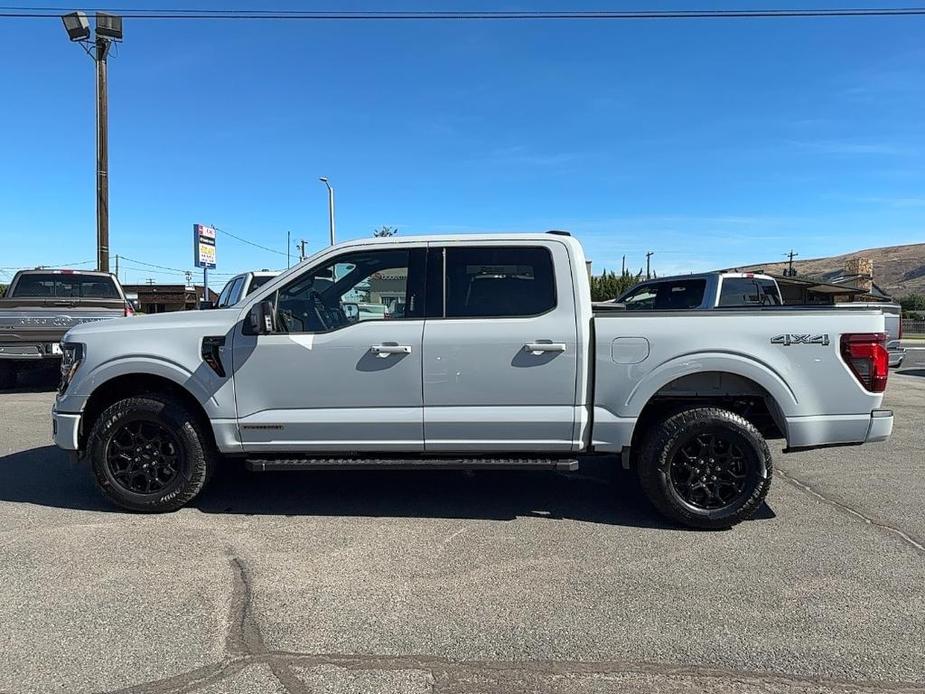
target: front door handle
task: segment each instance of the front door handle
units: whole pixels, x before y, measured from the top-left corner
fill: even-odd
[[[566,352],[566,343],[536,342],[532,343],[526,343],[523,348],[525,352],[530,352],[535,354],[547,352]]]
[[[383,344],[379,345],[373,345],[370,347],[370,351],[379,357],[384,358],[394,354],[411,354],[411,345]]]

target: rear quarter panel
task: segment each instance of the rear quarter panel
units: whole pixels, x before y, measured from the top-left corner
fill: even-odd
[[[662,387],[685,375],[708,372],[732,373],[750,379],[767,390],[784,418],[868,414],[881,405],[883,395],[871,393],[863,388],[840,356],[840,336],[845,333],[883,332],[884,317],[876,312],[798,311],[783,309],[760,311],[713,311],[595,315],[594,423],[631,429],[645,405]],[[785,334],[828,335],[828,344],[771,344],[772,337]],[[640,356],[627,358],[623,337],[646,341],[649,354],[633,363],[621,363]]]

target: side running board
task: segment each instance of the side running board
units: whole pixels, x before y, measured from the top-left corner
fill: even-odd
[[[447,457],[419,458],[329,457],[277,457],[272,458],[246,458],[246,468],[252,471],[270,471],[324,469],[490,469],[495,470],[534,469],[542,469],[564,471],[574,471],[578,469],[578,460],[570,458],[520,458],[516,457],[498,458],[451,458]]]

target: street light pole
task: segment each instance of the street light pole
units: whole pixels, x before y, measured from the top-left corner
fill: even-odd
[[[108,105],[107,60],[110,42],[106,39],[97,35],[95,60],[96,66],[96,85],[97,159],[97,269],[102,272],[109,272],[109,210],[108,205],[109,197],[108,174]]]
[[[319,180],[324,183],[327,188],[328,192],[329,224],[330,245],[334,245],[336,243],[335,238],[335,213],[334,190],[330,184],[327,177],[320,177]]]
[[[97,214],[97,271],[109,272],[109,223],[108,146],[108,105],[107,60],[112,41],[122,41],[123,37],[122,17],[101,12],[96,12],[95,35],[92,42],[89,22],[84,12],[74,12],[61,17],[70,41],[80,43],[96,64],[96,132],[97,188],[96,204]]]

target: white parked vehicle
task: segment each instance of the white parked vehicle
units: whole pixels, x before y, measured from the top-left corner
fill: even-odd
[[[627,310],[684,310],[760,306],[778,306],[783,304],[780,290],[774,277],[758,273],[732,272],[710,272],[659,278],[640,282],[614,301],[625,305]]]
[[[644,281],[636,285],[612,302],[624,304],[627,310],[667,310],[724,309],[754,306],[778,306],[783,304],[782,297],[777,281],[771,276],[759,273],[724,271],[667,277]],[[902,329],[900,304],[891,302],[840,302],[827,305],[829,309],[873,311],[881,311],[885,317],[885,329],[890,367],[900,367],[907,351],[901,346]]]
[[[170,511],[193,500],[223,456],[239,456],[255,471],[341,467],[576,468],[579,455],[614,455],[637,471],[645,494],[662,513],[681,523],[700,528],[728,527],[752,515],[763,501],[771,482],[772,460],[765,438],[784,437],[788,450],[886,440],[892,431],[892,412],[880,408],[888,374],[882,313],[777,307],[695,311],[628,311],[617,305],[592,309],[583,248],[569,235],[551,234],[366,239],[333,246],[277,277],[234,306],[222,310],[168,314],[76,327],[65,336],[62,383],[53,414],[55,442],[88,462],[103,493],[122,507],[143,511]],[[389,320],[359,320],[343,308],[372,293],[370,276],[402,277],[404,310]]]
[[[242,273],[231,278],[226,284],[219,296],[214,308],[226,308],[235,304],[280,274],[279,272],[265,270]]]

